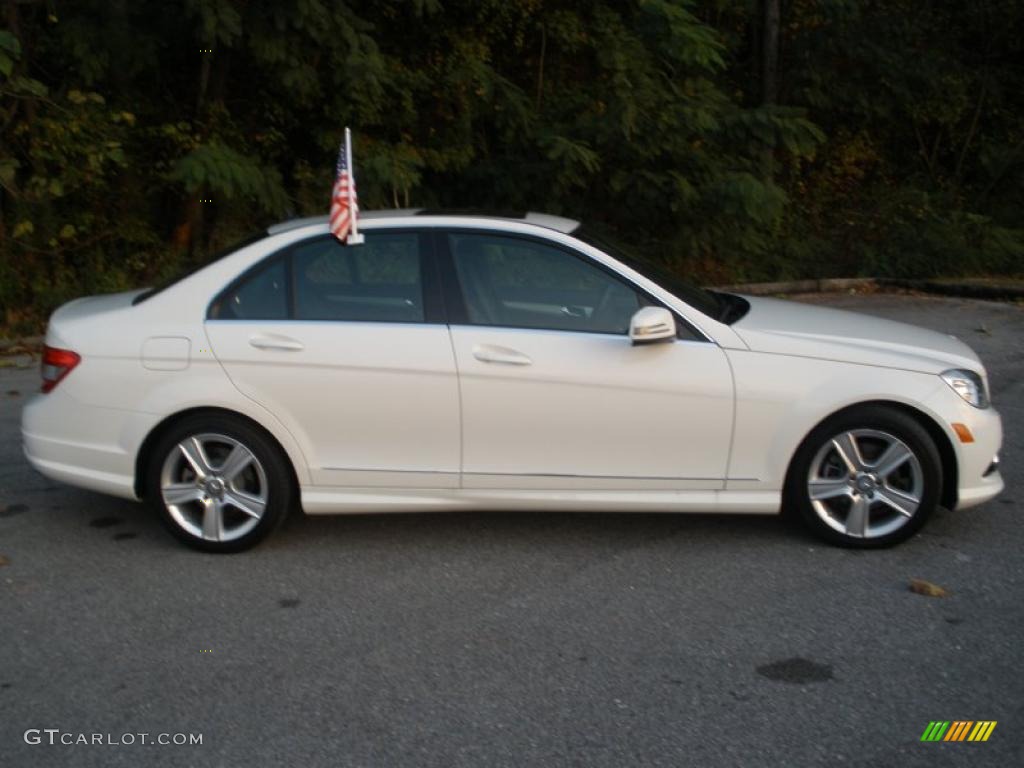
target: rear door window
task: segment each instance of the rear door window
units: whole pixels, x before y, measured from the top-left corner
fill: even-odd
[[[443,322],[436,271],[423,246],[426,235],[417,231],[365,232],[365,243],[357,246],[344,246],[331,236],[321,236],[302,241],[272,255],[235,281],[211,303],[208,317],[221,320],[278,320],[424,323]],[[430,279],[424,281],[425,269]]]
[[[396,233],[369,233],[365,235],[365,244],[358,246],[343,246],[333,238],[324,238],[297,246],[292,250],[291,257],[295,296],[295,319],[302,320],[402,322],[425,322],[423,283],[418,234],[411,232]]]

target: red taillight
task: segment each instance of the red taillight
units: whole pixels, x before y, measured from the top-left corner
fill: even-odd
[[[42,378],[41,392],[45,393],[50,392],[65,377],[71,372],[81,359],[78,354],[72,351],[44,346],[41,368]]]

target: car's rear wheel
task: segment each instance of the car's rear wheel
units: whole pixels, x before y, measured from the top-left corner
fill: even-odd
[[[205,551],[234,552],[253,546],[274,529],[286,516],[292,494],[292,484],[286,461],[277,446],[262,433],[242,420],[230,416],[197,414],[176,424],[161,438],[151,455],[147,476],[147,496],[173,534],[189,545]]]
[[[808,528],[821,538],[843,546],[864,548],[889,546],[907,539],[920,529],[939,503],[942,489],[941,459],[932,439],[924,428],[910,416],[895,409],[882,406],[863,406],[846,411],[828,420],[811,432],[796,454],[788,475],[785,504],[794,508]]]

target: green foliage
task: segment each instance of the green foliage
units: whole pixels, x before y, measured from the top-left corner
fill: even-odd
[[[55,304],[82,293],[131,287],[193,263],[238,236],[285,215],[326,213],[335,155],[345,124],[354,129],[360,198],[364,207],[418,206],[538,209],[587,219],[699,282],[863,274],[922,275],[1024,272],[1024,177],[1023,2],[793,0],[783,5],[778,104],[761,104],[760,4],[733,0],[440,0],[337,2],[322,0],[191,0],[154,4],[81,0],[52,15],[44,3],[12,3],[0,33],[0,327],[11,333],[37,330]]]
[[[167,177],[173,181],[180,182],[189,194],[232,201],[246,198],[255,202],[267,212],[281,216],[287,208],[288,199],[282,186],[280,174],[276,169],[259,166],[250,158],[217,142],[199,146],[177,160]]]
[[[6,30],[0,30],[0,74],[7,78],[11,75],[15,61],[20,57],[20,41],[10,32]]]

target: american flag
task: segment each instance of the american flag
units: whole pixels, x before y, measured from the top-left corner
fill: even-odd
[[[343,142],[339,151],[336,167],[336,176],[333,188],[329,221],[332,234],[340,241],[344,242],[347,238],[352,226],[353,220],[358,214],[358,207],[354,177],[348,166],[347,154],[347,143]],[[351,185],[351,210],[349,191]]]

